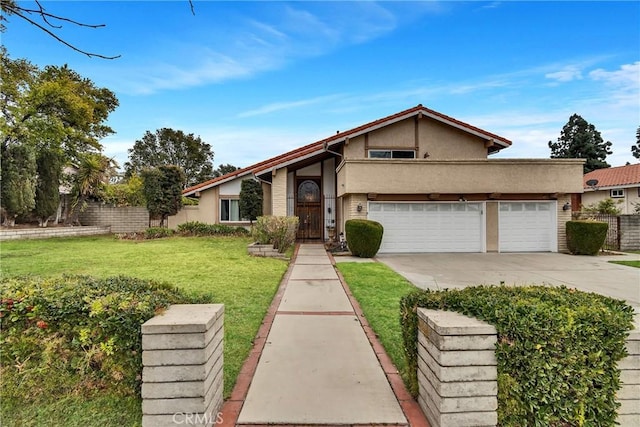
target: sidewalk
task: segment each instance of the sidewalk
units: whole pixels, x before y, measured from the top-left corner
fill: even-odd
[[[427,425],[420,413],[416,413],[416,404],[406,393],[396,372],[390,372],[388,356],[382,353],[385,370],[380,363],[380,344],[369,340],[373,335],[365,322],[366,334],[359,320],[361,313],[355,310],[323,246],[319,244],[301,244],[263,325],[263,329],[270,329],[266,337],[258,337],[255,350],[245,366],[231,397],[222,410],[225,416],[224,425],[364,425],[381,424],[401,426],[412,425]],[[389,374],[394,375],[391,388]],[[396,394],[401,394],[400,404]],[[255,371],[250,367],[253,362]],[[264,346],[260,352],[261,342]]]

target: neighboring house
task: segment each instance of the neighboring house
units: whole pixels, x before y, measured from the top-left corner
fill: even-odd
[[[597,203],[605,199],[610,198],[617,202],[616,206],[620,209],[622,214],[633,214],[635,210],[634,204],[640,203],[640,163],[631,165],[601,169],[595,170],[584,175],[583,181],[584,191],[581,200],[582,207]]]
[[[239,216],[238,203],[241,180],[255,179],[261,182],[264,190],[264,215],[297,215],[300,219],[299,238],[327,240],[331,226],[342,232],[346,221],[353,218],[373,219],[384,225],[384,235],[380,252],[471,252],[566,251],[565,222],[571,219],[570,197],[582,192],[582,159],[488,159],[489,155],[511,146],[509,140],[419,105],[412,108],[335,135],[223,176],[186,189],[184,195],[200,197],[200,206],[186,208],[168,221],[171,227],[188,220],[248,226]]]

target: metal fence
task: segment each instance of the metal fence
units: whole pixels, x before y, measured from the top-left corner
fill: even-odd
[[[608,223],[608,229],[607,234],[603,248],[605,250],[620,250],[620,219],[619,215],[578,212],[572,214],[573,219],[579,220],[590,219]]]

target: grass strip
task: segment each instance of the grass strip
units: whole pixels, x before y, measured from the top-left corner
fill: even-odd
[[[402,339],[399,304],[400,300],[403,296],[416,289],[412,284],[384,264],[378,263],[338,263],[337,268],[342,274],[352,293],[360,305],[368,322],[379,338],[386,351],[397,368],[406,384],[408,379],[407,372],[407,364],[404,353]]]

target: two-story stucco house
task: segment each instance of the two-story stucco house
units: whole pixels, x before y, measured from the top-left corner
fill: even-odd
[[[236,225],[248,224],[239,217],[238,202],[241,180],[254,179],[261,182],[264,190],[264,214],[298,216],[300,220],[299,238],[326,240],[333,226],[338,233],[343,230],[345,221],[354,218],[368,218],[384,224],[384,235],[380,252],[471,252],[564,251],[566,247],[564,231],[566,222],[571,218],[570,196],[582,192],[582,159],[489,159],[490,155],[511,146],[511,141],[422,106],[412,108],[335,135],[187,189],[184,195],[200,197],[200,206],[184,208],[177,216],[170,218],[170,227],[189,220]]]

